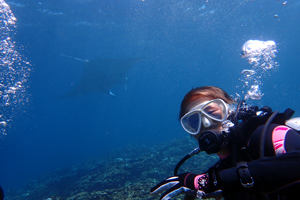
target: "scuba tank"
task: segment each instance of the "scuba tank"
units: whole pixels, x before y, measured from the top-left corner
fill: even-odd
[[[288,119],[285,123],[288,127],[293,128],[295,130],[299,132],[300,130],[300,117],[296,117],[294,118]]]

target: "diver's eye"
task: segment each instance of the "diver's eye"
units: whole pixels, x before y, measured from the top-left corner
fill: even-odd
[[[217,112],[221,109],[219,107],[213,106],[209,106],[205,108],[205,112],[208,114],[214,114],[212,113]]]
[[[219,107],[213,106],[207,106],[209,107],[205,108],[205,113],[211,117],[219,119],[223,118],[222,117],[222,113]]]
[[[207,113],[207,114],[212,115],[213,115],[216,110],[209,110]]]
[[[211,116],[218,119],[222,119],[222,115],[221,115],[218,113],[212,113]]]

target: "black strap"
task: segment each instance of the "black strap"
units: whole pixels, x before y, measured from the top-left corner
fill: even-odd
[[[240,181],[243,187],[248,188],[249,188],[253,187],[254,183],[254,181],[249,171],[248,166],[246,162],[241,162],[237,163],[237,168],[240,179]]]
[[[287,108],[284,112],[285,116],[286,114],[286,119],[284,120],[287,120],[291,118],[295,112],[295,111],[289,108]]]

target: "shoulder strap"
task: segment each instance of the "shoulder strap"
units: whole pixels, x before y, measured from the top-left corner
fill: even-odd
[[[289,108],[287,108],[284,112],[284,113],[286,116],[286,120],[288,120],[292,117],[295,112],[295,111]]]

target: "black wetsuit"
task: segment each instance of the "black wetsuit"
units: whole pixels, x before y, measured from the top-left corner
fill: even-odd
[[[264,125],[258,127],[253,133],[249,139],[246,148],[234,154],[236,161],[232,163],[232,154],[226,158],[218,162],[215,166],[211,167],[208,171],[210,179],[209,184],[209,188],[206,192],[211,192],[222,188],[223,196],[224,198],[229,200],[240,199],[273,199],[300,199],[300,136],[298,132],[285,126],[275,124],[271,124],[268,129],[265,136],[265,156],[261,159],[259,155],[260,141],[260,137],[263,131]],[[287,129],[283,139],[283,140],[278,139],[278,143],[274,142],[273,133],[274,129],[278,130],[280,126]],[[241,173],[237,172],[240,165],[247,166],[240,169],[246,171],[245,176],[242,181],[250,184],[247,186],[241,184]]]

